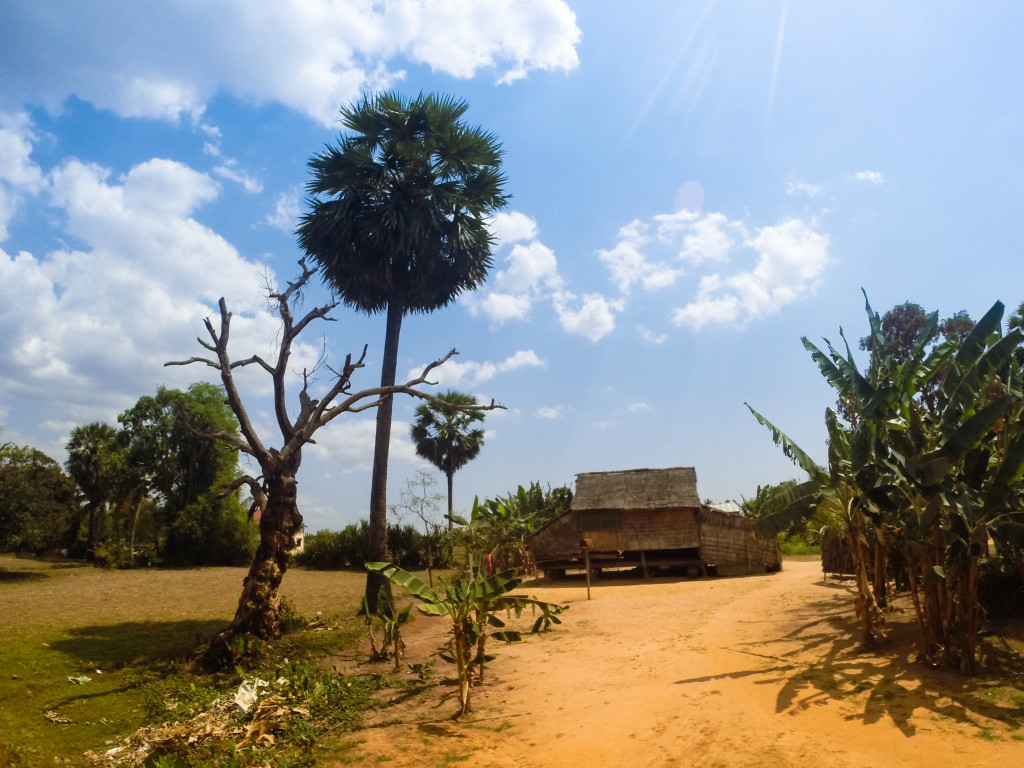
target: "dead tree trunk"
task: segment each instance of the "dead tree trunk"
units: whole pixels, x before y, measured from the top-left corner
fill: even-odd
[[[298,394],[299,412],[293,419],[288,413],[286,398],[286,380],[292,342],[313,320],[326,319],[337,302],[314,308],[297,322],[292,314],[292,300],[315,273],[301,260],[302,274],[282,292],[270,289],[269,298],[275,303],[283,325],[274,366],[257,355],[233,362],[228,353],[231,316],[222,297],[219,304],[221,322],[218,330],[209,319],[204,321],[210,341],[198,340],[213,356],[170,362],[165,365],[204,364],[218,370],[228,402],[237,419],[240,431],[207,434],[253,457],[260,466],[260,477],[242,476],[228,486],[228,493],[247,485],[253,497],[252,510],[261,509],[260,542],[242,590],[233,622],[208,645],[205,655],[210,662],[222,656],[231,639],[244,633],[264,639],[280,636],[285,619],[277,592],[287,567],[294,534],[302,524],[297,502],[297,477],[303,445],[312,442],[315,431],[343,413],[364,411],[379,406],[400,392],[432,402],[441,402],[416,388],[426,383],[429,373],[455,354],[455,350],[425,367],[420,376],[400,385],[393,384],[351,393],[351,377],[363,364],[367,348],[355,362],[349,354],[340,370],[329,369],[334,378],[332,385],[319,401],[309,396],[308,386],[312,372],[303,371],[302,387]],[[266,446],[251,422],[233,376],[235,368],[257,364],[272,377],[275,414],[281,434],[281,449]],[[492,402],[489,406],[473,406],[483,411],[501,407]]]
[[[267,506],[261,511],[260,528],[260,541],[244,583],[234,618],[228,628],[221,633],[224,640],[242,633],[266,639],[280,636],[284,630],[288,616],[283,612],[278,590],[289,563],[289,557],[295,534],[303,523],[297,504],[297,486],[295,475],[298,465],[295,461],[295,467],[288,472],[277,473],[266,482]]]

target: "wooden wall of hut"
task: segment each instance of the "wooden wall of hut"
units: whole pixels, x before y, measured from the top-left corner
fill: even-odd
[[[718,575],[727,576],[778,570],[781,565],[781,558],[777,538],[761,539],[755,536],[753,530],[753,521],[748,518],[703,507],[699,514],[703,558],[706,565],[714,567]]]

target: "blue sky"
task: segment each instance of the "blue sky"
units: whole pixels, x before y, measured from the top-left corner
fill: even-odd
[[[621,3],[548,0],[486,0],[123,2],[53,0],[0,5],[0,417],[5,439],[36,446],[58,459],[73,426],[115,416],[161,384],[184,387],[207,372],[162,365],[200,352],[195,340],[222,295],[237,314],[232,350],[238,358],[270,349],[276,329],[259,291],[267,278],[283,282],[296,274],[295,218],[301,211],[307,158],[338,137],[337,106],[379,88],[446,92],[469,101],[468,119],[500,136],[512,202],[493,224],[499,243],[488,285],[446,310],[405,320],[400,351],[400,376],[455,347],[461,354],[439,372],[440,383],[502,402],[509,410],[488,415],[484,451],[455,478],[457,509],[524,483],[569,484],[580,471],[695,465],[702,498],[753,496],[757,486],[798,475],[742,404],[747,401],[824,460],[823,413],[833,399],[799,340],[865,335],[862,286],[879,312],[909,299],[947,315],[962,309],[977,317],[999,298],[1012,310],[1024,299],[1020,218],[1024,141],[1024,8],[1017,3],[712,0],[642,3],[626,13]],[[373,415],[333,421],[307,453],[300,475],[300,506],[311,528],[338,527],[367,514]],[[314,360],[323,342],[335,360],[369,343],[368,366],[356,386],[377,382],[384,321],[341,308],[298,349],[295,368]],[[407,438],[412,403],[396,404],[389,501],[423,467]],[[256,418],[270,430],[265,381],[254,373],[244,378]],[[316,288],[307,306],[327,297]]]

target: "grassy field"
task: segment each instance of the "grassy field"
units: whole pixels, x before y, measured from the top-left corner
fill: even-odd
[[[204,695],[209,677],[193,676],[179,663],[191,649],[231,621],[245,571],[239,567],[151,571],[106,571],[67,562],[49,563],[0,555],[0,735],[0,766],[79,765],[86,749],[101,753],[145,723],[175,685],[181,698]],[[283,658],[298,643],[322,655],[339,653],[364,631],[361,622],[354,619],[365,578],[359,573],[294,571],[287,573],[281,592],[299,615],[311,620],[319,613],[337,627],[332,632],[296,633],[267,650],[268,659]]]

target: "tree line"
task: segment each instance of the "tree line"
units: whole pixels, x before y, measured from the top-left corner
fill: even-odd
[[[240,565],[249,561],[255,548],[256,528],[238,491],[224,491],[237,474],[237,453],[205,436],[212,431],[237,432],[238,427],[220,386],[198,382],[185,391],[160,387],[154,396],[144,396],[118,417],[118,427],[99,422],[74,427],[67,442],[67,460],[63,466],[35,448],[8,444],[0,448],[0,550],[45,555],[67,554],[103,565]]]

